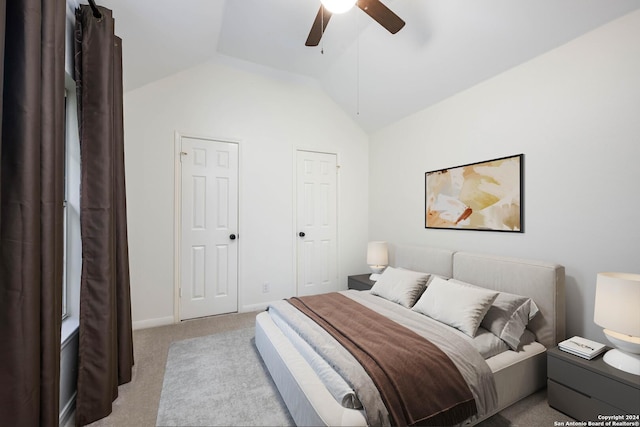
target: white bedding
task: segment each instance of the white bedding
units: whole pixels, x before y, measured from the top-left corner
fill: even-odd
[[[352,387],[329,365],[325,359],[321,356],[280,317],[277,311],[273,310],[268,313],[273,321],[308,363],[337,402],[346,408],[361,409],[362,405]],[[456,329],[444,326],[452,333],[467,341],[486,359],[508,350],[508,346],[493,334],[485,329],[480,327],[475,337],[471,338]]]
[[[304,359],[310,366],[337,402],[346,408],[357,409],[361,409],[362,405],[353,389],[349,385],[327,362],[324,358],[317,353],[308,343],[281,318],[277,311],[272,310],[269,313],[273,321],[298,351]]]
[[[256,319],[256,345],[294,420],[301,426],[367,426],[364,410],[344,408],[325,387],[323,382],[295,348],[290,341],[275,324],[267,312],[261,312]],[[525,346],[518,352],[509,350],[486,360],[494,376],[498,400],[498,408],[481,418],[469,420],[466,424],[472,425],[486,418],[541,388],[546,380],[546,348],[536,341]]]
[[[256,328],[255,343],[271,376],[288,408],[291,415],[298,426],[367,426],[363,410],[345,408],[339,404],[327,389],[321,380],[288,339],[275,324],[267,312],[261,312],[256,318]]]
[[[564,268],[556,264],[450,251],[430,248],[391,247],[390,259],[396,266],[421,271],[429,271],[445,277],[452,277],[503,292],[509,292],[532,297],[542,311],[529,326],[533,332],[526,331],[520,347],[517,351],[508,350],[492,341],[491,334],[482,331],[470,342],[486,359],[486,365],[493,374],[497,395],[497,406],[481,417],[468,420],[465,424],[474,424],[543,387],[546,381],[546,348],[555,344],[564,337]],[[298,425],[367,425],[363,410],[346,408],[342,404],[344,397],[334,391],[338,398],[334,397],[318,374],[314,370],[302,353],[272,320],[268,312],[258,314],[256,321],[256,345],[294,419]],[[348,390],[342,384],[338,389]]]
[[[481,416],[494,410],[497,405],[497,395],[493,378],[490,369],[481,356],[473,347],[473,340],[458,331],[425,316],[379,297],[365,292],[343,290],[342,294],[362,305],[402,325],[435,344],[449,357],[467,383],[474,397],[478,411]],[[387,424],[388,414],[379,394],[368,376],[352,356],[320,327],[285,301],[277,301],[270,306],[269,314],[277,313],[279,317],[274,323],[284,321],[317,350],[321,352],[321,357],[333,365],[348,384],[352,384],[354,389],[358,390],[358,399],[364,404],[370,424]],[[351,399],[350,387],[345,387],[346,394],[329,391],[340,404]],[[335,391],[334,382],[327,383],[327,376],[325,371],[316,373],[325,386],[329,385]],[[303,356],[312,367],[319,364],[308,362],[309,352],[303,352]],[[296,347],[295,341],[291,342]]]

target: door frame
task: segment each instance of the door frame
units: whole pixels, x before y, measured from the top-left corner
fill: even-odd
[[[298,183],[297,170],[297,156],[299,151],[307,152],[334,155],[336,156],[337,175],[336,176],[336,273],[338,282],[336,286],[340,287],[339,281],[341,276],[340,247],[340,180],[341,174],[340,153],[337,151],[332,151],[315,149],[302,146],[298,146],[293,148],[293,166],[292,177],[293,186],[292,190],[293,204],[292,208],[293,212],[292,230],[293,242],[293,258],[292,283],[291,295],[298,296],[298,238],[298,214],[297,209],[298,205],[297,188]]]
[[[182,233],[181,229],[182,223],[182,176],[181,147],[182,138],[186,138],[199,139],[214,142],[218,142],[236,144],[238,148],[238,222],[237,236],[241,236],[242,232],[241,227],[241,184],[241,141],[228,138],[219,138],[197,134],[184,132],[174,131],[174,280],[174,294],[173,303],[174,323],[176,324],[181,322],[180,314],[180,288],[182,263],[181,256]],[[237,242],[238,248],[237,266],[238,270],[237,275],[238,279],[237,288],[237,312],[241,311],[240,301],[242,300],[241,282],[241,250],[242,246],[239,238]]]

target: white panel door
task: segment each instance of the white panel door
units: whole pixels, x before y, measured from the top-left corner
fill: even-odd
[[[297,158],[297,292],[298,296],[310,295],[337,291],[337,156],[333,154],[304,151],[297,151]]]
[[[181,199],[180,314],[181,320],[233,312],[237,312],[237,290],[238,250],[237,246],[238,210],[238,144],[182,136],[181,141]]]

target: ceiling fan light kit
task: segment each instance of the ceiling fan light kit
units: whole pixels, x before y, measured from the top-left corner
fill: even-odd
[[[339,14],[344,13],[348,11],[355,5],[357,0],[321,0],[322,5],[330,12],[334,14]]]

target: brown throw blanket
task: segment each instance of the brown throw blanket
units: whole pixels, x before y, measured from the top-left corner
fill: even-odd
[[[448,356],[436,346],[416,333],[338,293],[327,294],[288,299],[290,303],[321,326],[348,350],[360,363],[376,385],[389,413],[392,425],[400,426],[419,425],[454,425],[477,413],[475,401],[464,379]]]

